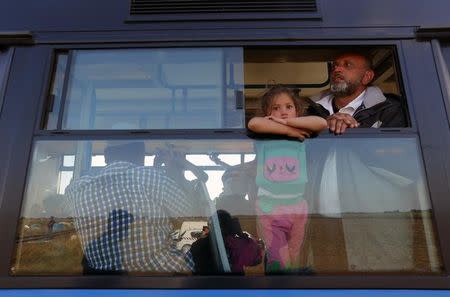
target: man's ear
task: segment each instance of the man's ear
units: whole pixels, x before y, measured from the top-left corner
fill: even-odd
[[[374,71],[372,70],[366,70],[364,75],[362,79],[362,84],[366,86],[366,85],[370,84],[371,80],[372,81],[374,77]]]

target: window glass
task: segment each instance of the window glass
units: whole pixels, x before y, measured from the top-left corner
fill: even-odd
[[[243,106],[239,97],[243,90],[242,48],[188,48],[183,49],[171,48],[172,49],[79,50],[71,52],[71,60],[62,125],[62,129],[156,129],[243,128]]]
[[[235,273],[249,275],[288,273],[317,275],[333,273],[361,273],[434,274],[443,272],[441,256],[433,223],[433,217],[417,138],[412,135],[399,138],[325,138],[309,139],[304,142],[281,140],[204,139],[190,140],[141,140],[113,141],[39,140],[35,142],[17,236],[17,247],[11,267],[11,275],[72,275],[91,274],[178,275]]]

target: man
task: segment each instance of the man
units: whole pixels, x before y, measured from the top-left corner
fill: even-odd
[[[209,232],[209,227],[205,225],[205,226],[202,227],[201,239],[202,238],[203,238],[207,236],[208,236]]]
[[[370,60],[362,54],[356,53],[347,53],[339,56],[334,60],[331,73],[331,85],[329,93],[325,94],[315,103],[319,104],[313,107],[320,116],[326,118],[330,131],[336,134],[341,134],[345,132],[347,128],[354,128],[359,127],[363,128],[398,127],[406,127],[406,118],[399,99],[392,95],[386,97],[379,88],[374,86],[370,86],[374,76]]]
[[[315,265],[327,269],[332,262],[334,271],[365,271],[379,267],[379,263],[397,269],[396,260],[384,246],[383,252],[379,252],[384,242],[392,242],[387,230],[379,227],[386,221],[380,220],[375,224],[367,218],[367,214],[383,213],[387,211],[398,210],[397,204],[403,205],[414,199],[408,188],[397,185],[393,179],[394,174],[384,165],[392,161],[392,156],[376,153],[373,140],[363,139],[355,141],[347,139],[340,141],[334,140],[313,143],[310,148],[310,189],[313,208],[311,212],[320,215],[318,220],[311,219],[310,232],[316,237],[311,246],[315,252]],[[366,128],[403,127],[407,126],[407,120],[399,98],[392,95],[384,95],[378,87],[370,86],[375,75],[369,58],[359,53],[344,53],[334,60],[331,72],[331,84],[329,92],[321,97],[312,107],[321,116],[326,118],[330,131],[337,135],[344,133],[349,128]],[[390,150],[392,145],[387,141],[382,147]],[[401,235],[410,235],[408,225]],[[374,168],[379,169],[384,173],[377,172]]]
[[[75,225],[80,236],[84,254],[84,271],[90,273],[102,273],[112,274],[133,272],[178,273],[191,271],[193,267],[192,261],[184,254],[175,248],[175,244],[169,235],[173,229],[170,219],[186,216],[191,213],[190,201],[176,183],[162,172],[148,167],[144,167],[145,148],[143,142],[107,146],[105,150],[105,160],[107,165],[94,175],[86,175],[72,181],[66,190],[66,195],[74,211]]]
[[[344,133],[347,128],[355,128],[406,127],[406,117],[403,111],[399,98],[392,95],[384,95],[378,87],[370,86],[374,76],[370,59],[364,55],[356,52],[340,54],[334,61],[331,72],[331,83],[329,92],[322,95],[316,103],[310,105],[309,113],[319,115],[326,118],[330,131],[338,135]],[[316,143],[310,153],[315,165],[310,167],[316,176],[312,179],[319,189],[319,198],[314,201],[319,204],[320,213],[338,214],[342,211],[341,206],[342,202],[337,195],[338,189],[347,184],[342,180],[350,174],[338,174],[338,172],[346,172],[342,166],[358,163],[370,154],[366,151],[361,155],[356,148],[350,149],[346,144],[329,143],[323,148],[319,148],[320,144]],[[356,199],[356,195],[351,195],[345,199]],[[359,172],[360,176],[364,174]]]

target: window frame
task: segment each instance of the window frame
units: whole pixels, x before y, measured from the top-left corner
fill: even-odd
[[[0,64],[0,72],[2,72],[2,77],[0,80],[0,116],[2,113],[3,108],[5,93],[6,95],[6,88],[7,86],[10,69],[14,54],[14,49],[12,48],[8,48],[4,49],[0,49],[0,59],[2,60]]]
[[[450,288],[448,277],[450,266],[450,235],[445,236],[446,217],[441,214],[434,219],[437,228],[445,270],[443,275],[430,276],[408,275],[330,275],[308,276],[283,276],[281,282],[279,276],[250,277],[229,276],[187,277],[131,277],[109,276],[27,276],[13,277],[8,275],[10,259],[5,257],[0,262],[0,282],[4,288],[74,288],[184,288],[227,288],[286,288],[406,288],[410,289],[429,288]],[[2,238],[6,238],[6,244],[0,247],[0,253],[4,255],[14,254],[16,232],[26,180],[29,174],[33,144],[39,140],[97,140],[106,139],[110,140],[141,139],[148,139],[168,136],[183,139],[197,139],[207,136],[213,139],[247,138],[245,129],[201,130],[185,135],[186,130],[135,131],[131,130],[100,130],[90,131],[80,130],[46,131],[41,129],[42,116],[46,106],[46,99],[52,75],[51,67],[49,63],[44,67],[48,70],[45,79],[47,86],[40,96],[34,97],[36,109],[30,112],[35,117],[26,121],[34,127],[21,143],[25,143],[25,147],[22,151],[27,151],[28,159],[22,159],[20,153],[11,159],[16,165],[11,171],[8,181],[14,181],[14,186],[7,186],[4,202],[0,214],[9,214],[0,220],[4,225],[10,219],[14,219],[9,228],[1,231]],[[411,123],[411,127],[382,129],[353,129],[340,138],[376,137],[394,137],[413,134],[419,136],[422,158],[426,172],[426,180],[434,212],[437,205],[442,205],[443,199],[444,188],[433,181],[430,174],[435,170],[434,176],[446,172],[429,158],[431,152],[425,152],[427,143],[422,143],[421,122],[418,122],[414,108],[416,103],[409,83],[406,50],[412,44],[405,44],[400,40],[376,40],[352,41],[340,40],[316,42],[306,41],[277,41],[276,46],[344,46],[349,45],[374,46],[392,45],[396,50],[399,74],[398,75],[408,108]],[[95,49],[150,47],[158,47],[167,46],[167,43],[113,45],[103,44],[94,45]],[[60,50],[93,48],[93,45],[66,45],[64,46],[48,46],[42,56],[53,56],[53,62],[56,52]],[[246,42],[204,42],[201,46],[240,45],[245,46]],[[332,138],[336,136],[321,132],[319,138]],[[266,46],[274,43],[261,41],[257,45]],[[42,81],[35,84],[42,89]],[[175,42],[170,46],[178,46]],[[193,42],[192,46],[199,45]],[[422,50],[428,53],[427,49]]]
[[[68,83],[71,66],[71,51],[76,50],[111,50],[116,49],[121,50],[126,49],[191,48],[228,47],[241,47],[245,50],[246,47],[253,48],[262,47],[266,48],[289,47],[293,48],[297,47],[312,48],[336,48],[337,51],[340,47],[358,46],[367,47],[371,46],[392,47],[396,69],[402,75],[397,75],[400,93],[404,94],[404,98],[407,109],[407,115],[410,126],[401,128],[383,128],[377,129],[365,128],[353,129],[345,132],[349,134],[357,133],[392,132],[403,132],[411,130],[417,132],[417,128],[415,125],[415,116],[412,107],[412,103],[409,98],[408,90],[404,88],[406,78],[402,73],[402,64],[400,60],[400,53],[401,41],[386,41],[379,42],[367,41],[363,43],[353,41],[341,43],[337,42],[325,43],[317,43],[293,41],[294,42],[280,42],[275,45],[266,42],[262,42],[247,44],[244,42],[239,43],[235,42],[206,42],[201,45],[191,43],[181,46],[173,44],[131,44],[111,45],[102,45],[94,48],[90,45],[68,46],[59,47],[53,49],[52,58],[52,74],[47,77],[47,84],[48,88],[46,96],[50,94],[53,81],[54,72],[56,71],[56,58],[59,53],[67,53],[67,63],[64,80],[62,95],[57,127],[61,127],[62,125],[64,111],[67,99]],[[199,134],[211,132],[218,133],[243,132],[247,128],[223,128],[211,129],[207,128],[197,129],[122,129],[118,130],[110,129],[106,130],[98,129],[62,129],[46,130],[44,127],[45,111],[49,103],[50,98],[47,98],[40,113],[39,123],[35,126],[35,135],[62,134],[70,134],[79,135],[83,134],[92,135],[99,133],[102,135],[111,133],[115,135],[124,133],[138,134],[142,133],[159,134],[160,131],[164,131],[169,134],[181,134],[188,130],[192,133]],[[327,80],[319,85],[330,82]],[[254,84],[249,84],[251,89]]]

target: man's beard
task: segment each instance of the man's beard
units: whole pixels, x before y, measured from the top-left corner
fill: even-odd
[[[337,98],[349,96],[353,94],[356,90],[360,83],[356,82],[340,81],[342,82],[336,83],[332,82],[330,88],[331,93],[333,94],[336,99],[337,96]]]

